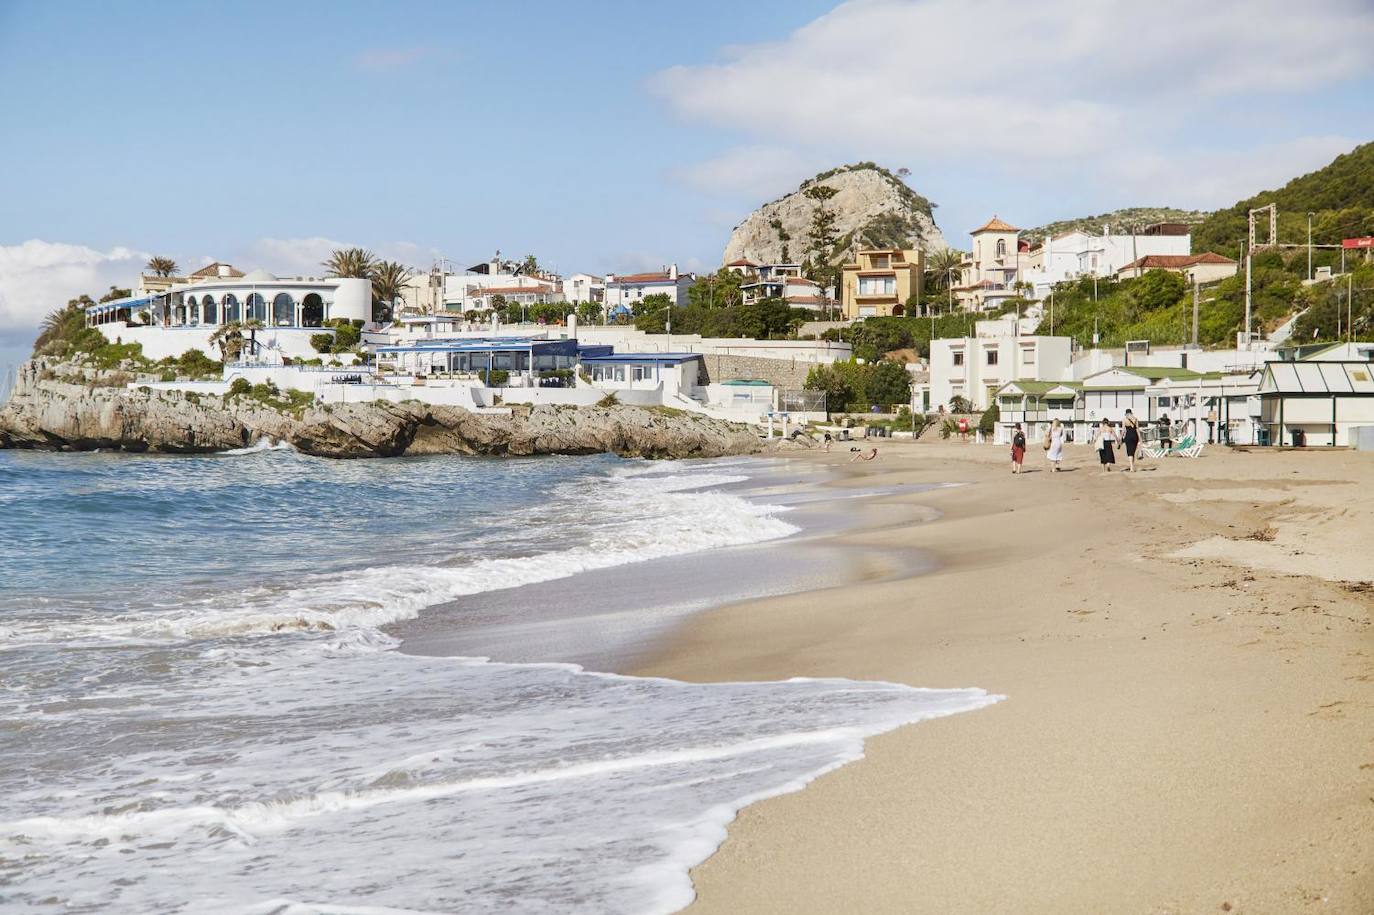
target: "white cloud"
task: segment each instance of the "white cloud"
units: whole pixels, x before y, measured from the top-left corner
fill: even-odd
[[[82,294],[88,294],[97,298],[112,286],[128,287],[137,281],[138,274],[150,254],[122,246],[103,251],[86,246],[31,239],[19,245],[0,246],[0,331],[34,329],[49,311]]]
[[[819,154],[804,154],[796,150],[771,146],[745,146],[730,150],[719,156],[688,166],[672,169],[668,175],[674,179],[698,191],[715,194],[745,194],[764,198],[776,196],[792,190],[805,178],[823,168],[828,160]]]
[[[684,119],[736,131],[745,138],[742,148],[675,174],[689,184],[729,188],[773,162],[804,161],[824,151],[829,160],[873,158],[952,170],[997,165],[1026,173],[1048,164],[1068,176],[1093,174],[1125,149],[1163,155],[1219,123],[1221,114],[1252,107],[1256,132],[1302,94],[1374,71],[1374,5],[1365,0],[1331,0],[1320,17],[1334,27],[1315,27],[1311,9],[1285,0],[1218,0],[1214,3],[1051,0],[1030,4],[1009,0],[854,0],[837,8],[775,42],[730,48],[720,62],[670,68],[652,77],[648,87]],[[1235,130],[1238,144],[1255,145],[1242,128]]]
[[[405,67],[419,62],[431,56],[434,52],[433,48],[422,46],[383,48],[382,47],[366,49],[358,53],[354,58],[355,65],[362,69],[375,72],[385,72]]]
[[[320,236],[296,238],[261,238],[247,245],[232,262],[244,270],[261,267],[277,275],[321,275],[323,271],[322,262],[336,249],[352,247],[365,247],[379,258],[398,261],[417,271],[426,270],[439,256],[437,251],[408,241],[387,242],[377,246],[361,245]]]

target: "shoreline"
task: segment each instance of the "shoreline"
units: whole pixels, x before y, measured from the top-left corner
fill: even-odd
[[[726,604],[685,618],[662,642],[659,654],[623,672],[696,681],[845,677],[936,688],[975,686],[1008,699],[974,714],[921,723],[867,740],[864,757],[796,791],[742,809],[721,848],[692,874],[698,897],[691,912],[954,911],[1272,911],[1314,906],[1341,912],[1374,911],[1374,646],[1369,591],[1272,570],[1291,567],[1281,551],[1310,538],[1345,555],[1296,567],[1374,579],[1370,558],[1359,556],[1360,533],[1374,533],[1374,523],[1341,511],[1374,476],[1374,462],[1354,453],[1249,455],[1212,450],[1201,461],[1156,460],[1145,473],[1100,475],[1087,448],[1069,449],[1065,473],[1050,475],[1034,455],[1020,479],[1008,474],[1001,450],[947,443],[889,444],[877,465],[848,465],[844,452],[805,456],[842,469],[831,487],[960,481],[976,484],[881,498],[940,512],[929,523],[852,529],[834,539],[858,547],[927,549],[939,564],[925,574]]]

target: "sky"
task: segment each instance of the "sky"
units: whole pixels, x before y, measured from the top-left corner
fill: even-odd
[[[910,170],[909,185],[937,204],[936,219],[952,246],[968,247],[967,232],[994,214],[1023,227],[1130,206],[1221,207],[1318,167],[1370,137],[1374,118],[1374,3],[1369,0],[1180,2],[937,0],[619,2],[167,3],[0,0],[0,358],[25,349],[41,316],[77,294],[132,284],[148,255],[167,255],[188,269],[216,259],[284,274],[314,271],[331,248],[356,244],[424,271],[441,256],[458,265],[529,253],[563,273],[649,269],[671,262],[696,271],[717,266],[730,232],[751,210],[820,170],[863,159]]]

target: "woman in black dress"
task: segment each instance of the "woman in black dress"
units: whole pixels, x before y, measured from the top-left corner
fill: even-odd
[[[1111,467],[1115,462],[1115,458],[1113,444],[1115,440],[1115,433],[1109,421],[1104,418],[1100,425],[1097,437],[1097,443],[1100,461],[1104,473],[1110,472]]]
[[[1137,451],[1140,443],[1139,425],[1131,410],[1127,408],[1123,422],[1123,444],[1129,459],[1129,470],[1134,473],[1137,469],[1136,464]]]

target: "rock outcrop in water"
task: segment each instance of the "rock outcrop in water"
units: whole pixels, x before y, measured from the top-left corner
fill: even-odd
[[[266,439],[286,442],[305,454],[337,458],[391,457],[406,454],[471,454],[504,455],[612,453],[655,458],[709,457],[757,452],[763,443],[745,427],[684,411],[624,406],[599,407],[513,406],[510,415],[474,413],[460,408],[412,403],[377,402],[278,409],[257,400],[124,387],[127,376],[34,359],[23,367],[9,399],[0,410],[0,447],[74,451],[112,449],[140,452],[201,453],[238,449]]]
[[[934,219],[931,203],[907,186],[900,178],[872,163],[858,163],[828,171],[807,180],[795,191],[760,207],[735,228],[724,251],[723,262],[728,263],[743,257],[761,263],[798,263],[811,254],[809,239],[814,214],[820,205],[805,192],[819,183],[835,189],[835,195],[823,205],[835,215],[833,227],[837,242],[826,258],[832,265],[849,261],[860,247],[922,249],[929,253],[945,249],[947,244]]]

